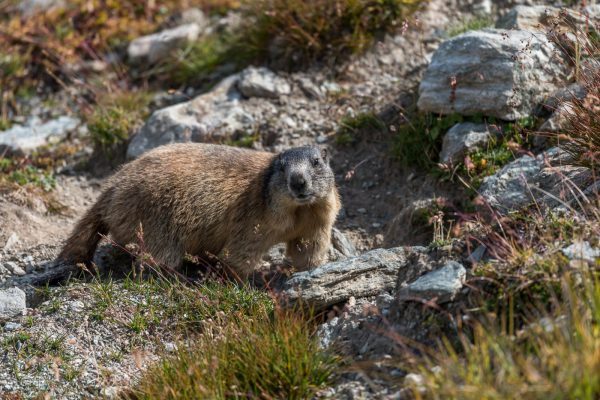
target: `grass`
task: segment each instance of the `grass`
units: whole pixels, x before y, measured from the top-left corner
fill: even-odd
[[[56,182],[53,173],[48,169],[42,169],[30,163],[30,160],[23,158],[10,158],[0,158],[0,186],[4,181],[5,184],[15,184],[21,186],[30,185],[41,189],[46,192],[52,191],[56,187]]]
[[[479,30],[491,27],[493,27],[495,22],[494,18],[490,15],[483,16],[478,16],[467,18],[462,20],[454,26],[447,30],[447,36],[450,38],[454,37],[466,32]]]
[[[598,324],[600,320],[600,287],[597,274],[567,275],[562,281],[561,301],[558,297],[552,298],[556,310],[542,320],[537,320],[517,331],[513,331],[496,323],[476,324],[472,338],[462,337],[459,348],[446,341],[439,352],[430,355],[427,362],[416,369],[425,378],[422,386],[412,388],[416,398],[445,399],[503,399],[512,398],[541,399],[597,399],[600,395],[600,330]]]
[[[96,105],[91,113],[86,116],[87,125],[91,136],[95,144],[104,149],[109,149],[126,142],[133,131],[141,125],[148,113],[147,107],[150,101],[150,96],[147,92],[141,91],[135,92],[121,92],[105,95],[99,98]]]
[[[414,166],[430,170],[435,164],[441,148],[441,141],[444,133],[455,124],[463,121],[463,117],[456,114],[445,116],[436,116],[432,114],[418,113],[413,117],[406,119],[394,129],[395,133],[392,142],[392,154],[400,163],[406,166]]]
[[[292,0],[254,0],[245,2],[241,9],[243,23],[234,31],[214,33],[195,42],[151,73],[178,84],[191,84],[208,80],[219,68],[229,66],[226,71],[240,69],[252,63],[265,63],[276,69],[295,70],[319,63],[334,65],[352,55],[363,51],[384,34],[397,30],[422,1],[416,0]]]
[[[278,399],[302,399],[311,398],[317,390],[330,381],[337,363],[334,357],[320,349],[314,332],[300,316],[289,313],[277,312],[273,318],[269,313],[262,313],[230,323],[203,334],[195,340],[191,348],[180,350],[175,356],[165,360],[147,372],[134,392],[137,399],[220,399],[243,398]]]
[[[345,117],[340,121],[338,130],[335,137],[335,143],[342,146],[355,144],[362,138],[369,139],[380,137],[388,131],[386,125],[375,113],[369,112],[365,112],[352,117]]]

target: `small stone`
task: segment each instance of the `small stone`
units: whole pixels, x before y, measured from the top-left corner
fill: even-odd
[[[157,33],[137,38],[130,42],[127,51],[129,60],[133,63],[138,63],[147,62],[152,64],[164,59],[176,49],[183,47],[186,43],[196,40],[200,34],[202,29],[199,25],[195,23],[182,25],[172,29],[168,29]]]
[[[376,228],[381,228],[382,224],[377,222],[373,222],[375,223],[372,223],[371,227],[372,225],[372,227],[378,229]]]
[[[440,159],[442,163],[449,164],[459,161],[465,154],[478,149],[484,148],[495,135],[490,132],[490,127],[486,124],[473,123],[469,122],[455,124],[445,135],[443,139],[442,149],[440,155]],[[495,132],[497,135],[499,132]]]
[[[18,235],[14,232],[12,232],[5,244],[3,249],[5,252],[9,250],[19,243],[19,239]]]
[[[254,68],[256,67],[250,67],[241,72],[238,84],[238,88],[245,97],[277,98],[291,93],[291,86],[285,79],[280,77],[270,70],[264,67]]]
[[[5,264],[4,262],[4,267],[10,272],[15,275],[19,276],[23,276],[27,273],[15,262],[6,262]]]
[[[428,273],[416,279],[416,280],[400,290],[399,295],[400,300],[407,300],[415,297],[427,300],[436,299],[438,303],[442,303],[452,301],[464,284],[466,276],[466,270],[459,262],[451,261],[439,269]]]
[[[165,351],[169,352],[171,353],[176,351],[177,350],[177,346],[174,343],[170,342],[166,342],[164,345]]]
[[[16,287],[8,289],[0,290],[0,318],[10,318],[18,315],[22,315],[26,308],[26,297],[25,293],[20,289]]]
[[[85,308],[85,306],[83,302],[76,300],[69,303],[69,309],[74,312],[77,313],[78,313],[82,312]]]
[[[19,323],[13,322],[7,322],[4,326],[4,330],[8,332],[14,331],[19,329],[23,326]]]
[[[356,210],[358,211],[357,212],[361,214],[366,214],[367,210],[364,208],[360,208]]]
[[[600,258],[600,249],[592,247],[589,242],[585,241],[580,242],[576,242],[565,248],[560,251],[571,260],[581,260],[585,261],[589,263],[594,263],[596,259]]]

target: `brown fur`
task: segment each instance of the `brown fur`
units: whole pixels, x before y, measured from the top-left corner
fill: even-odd
[[[282,190],[265,197],[265,176],[277,155],[269,153],[216,145],[200,144],[176,144],[158,148],[127,164],[109,179],[100,198],[79,222],[59,255],[59,259],[75,262],[89,262],[92,258],[101,234],[110,233],[116,242],[123,245],[137,242],[136,232],[142,225],[144,244],[159,264],[174,268],[179,267],[185,253],[202,256],[207,253],[217,255],[238,274],[243,277],[251,273],[271,246],[281,242],[287,243],[287,252],[294,266],[299,269],[311,268],[325,261],[333,224],[340,207],[339,195],[333,183],[330,191],[306,206],[297,204]]]

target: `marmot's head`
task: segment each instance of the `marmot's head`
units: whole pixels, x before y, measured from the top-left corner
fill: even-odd
[[[329,165],[329,159],[327,151],[314,146],[306,146],[291,149],[281,153],[274,159],[268,179],[269,194],[274,198],[300,205],[310,204],[327,197],[334,186],[334,175]]]

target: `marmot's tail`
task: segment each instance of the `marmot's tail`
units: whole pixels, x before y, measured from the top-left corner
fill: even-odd
[[[75,263],[87,263],[92,260],[97,245],[102,235],[108,234],[108,226],[103,222],[102,213],[103,201],[102,197],[92,206],[77,224],[71,235],[67,240],[61,252],[58,257],[58,260]]]

